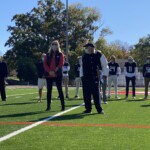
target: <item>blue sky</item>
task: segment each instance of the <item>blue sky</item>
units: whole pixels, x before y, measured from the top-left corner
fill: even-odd
[[[140,38],[146,36],[150,33],[150,7],[149,9],[150,4],[150,0],[68,0],[69,4],[76,3],[80,2],[83,6],[87,6],[94,7],[99,10],[102,15],[102,19],[103,27],[109,27],[113,32],[113,34],[106,37],[106,38],[109,43],[118,40],[133,45],[137,43],[139,39]],[[0,36],[1,34],[0,43],[0,54],[4,54],[8,48],[9,47],[4,47],[5,42],[7,41],[10,35],[10,34],[7,30],[7,26],[12,24],[11,20],[14,15],[17,14],[29,12],[32,8],[37,6],[37,1],[39,0],[0,0]],[[98,38],[99,33],[95,33],[95,39]],[[66,3],[66,0],[62,0],[62,2]]]

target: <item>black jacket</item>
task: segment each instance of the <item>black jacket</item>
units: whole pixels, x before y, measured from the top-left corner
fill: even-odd
[[[7,66],[5,62],[0,62],[0,78],[4,78],[8,76],[8,71]]]
[[[150,64],[146,63],[148,64],[144,64],[143,69],[143,77],[150,78]]]
[[[41,60],[36,66],[37,68],[38,78],[43,78],[45,73],[44,66],[43,62]]]

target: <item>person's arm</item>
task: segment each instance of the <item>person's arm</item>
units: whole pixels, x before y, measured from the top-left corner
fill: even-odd
[[[135,69],[134,74],[137,79],[138,76],[138,69],[136,61],[135,64]]]
[[[5,71],[4,77],[7,78],[8,76],[8,68],[6,63],[4,63],[4,70],[5,68],[4,73]]]
[[[138,75],[138,68],[136,66],[135,71],[135,76],[137,79]]]
[[[67,68],[66,66],[66,71],[69,72],[70,70],[70,65],[69,62]]]
[[[80,65],[80,77],[83,77],[83,63],[81,58]]]
[[[44,59],[44,67],[45,71],[49,73],[50,71],[50,69],[48,65],[47,64],[47,56],[45,56]]]
[[[127,71],[126,64],[125,62],[124,69],[124,75],[126,76],[127,75]]]
[[[65,54],[61,53],[60,60],[58,66],[58,68],[62,68],[64,63],[64,55]]]
[[[145,77],[145,64],[143,67],[142,74],[143,72],[143,77]]]
[[[125,66],[124,68],[124,73],[125,77],[127,73],[127,70]]]
[[[121,69],[118,65],[117,70],[117,75],[118,77],[121,73]]]
[[[100,59],[101,64],[102,68],[102,71],[103,77],[107,77],[109,73],[108,61],[107,60],[105,56],[103,54]]]

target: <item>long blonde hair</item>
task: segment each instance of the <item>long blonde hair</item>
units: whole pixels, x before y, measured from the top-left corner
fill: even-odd
[[[58,47],[57,51],[60,52],[61,52],[60,44],[58,40],[53,40],[55,41],[52,41],[51,45],[48,51],[48,53],[51,53],[53,51],[52,48],[51,48],[54,43],[56,43]]]

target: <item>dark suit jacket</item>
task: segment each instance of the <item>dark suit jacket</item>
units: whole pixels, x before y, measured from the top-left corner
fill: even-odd
[[[5,62],[0,62],[0,78],[4,78],[8,76],[8,71],[7,66]]]

